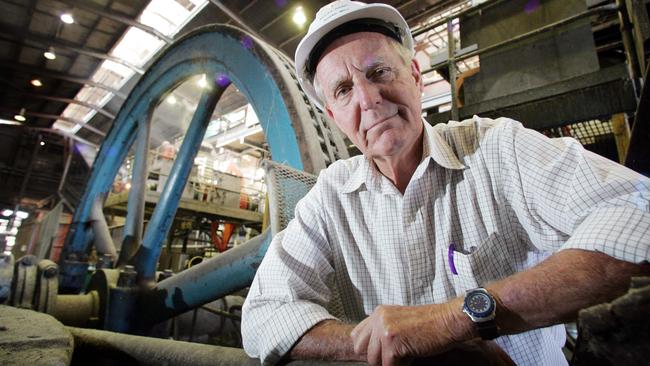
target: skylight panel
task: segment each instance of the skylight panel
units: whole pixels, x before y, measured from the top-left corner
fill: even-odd
[[[164,42],[153,35],[137,28],[131,27],[126,33],[122,39],[115,48],[111,51],[111,55],[119,58],[137,66],[142,66],[163,46]]]
[[[133,70],[123,65],[110,60],[105,60],[92,78],[92,80],[110,87],[117,88],[121,87],[134,73]]]
[[[137,21],[154,28],[169,37],[175,35],[184,26],[204,7],[208,4],[208,0],[152,0],[147,6]],[[138,28],[130,27],[118,43],[109,54],[139,67],[144,65],[163,48],[165,42],[157,37]],[[123,65],[106,59],[90,78],[96,82],[117,89],[121,88],[135,73],[132,69]],[[102,107],[112,99],[113,94],[100,88],[93,88],[86,86],[76,95],[75,99],[93,104]],[[71,104],[64,111],[62,116],[85,122],[89,121],[96,113],[96,111],[79,105]],[[81,125],[58,120],[53,125],[57,128],[74,133],[80,129]]]

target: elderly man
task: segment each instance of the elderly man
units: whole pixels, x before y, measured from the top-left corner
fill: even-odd
[[[320,106],[364,154],[334,164],[320,174],[317,184],[297,206],[295,219],[273,241],[253,283],[243,310],[242,334],[247,353],[271,364],[282,357],[357,360],[386,365],[440,353],[459,343],[476,339],[493,340],[519,365],[559,365],[567,363],[561,351],[565,338],[562,323],[574,319],[579,309],[613,299],[626,291],[631,275],[649,273],[650,241],[650,183],[646,178],[587,151],[572,139],[549,139],[511,120],[478,118],[431,127],[421,119],[422,76],[417,61],[413,59],[413,41],[405,20],[391,6],[340,0],[321,8],[296,52],[296,66],[304,91]]]

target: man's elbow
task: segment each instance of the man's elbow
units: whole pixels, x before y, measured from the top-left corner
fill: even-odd
[[[255,330],[259,330],[259,325],[254,321],[254,317],[250,316],[250,311],[246,309],[245,305],[242,313],[241,328],[242,342],[244,350],[249,357],[254,358],[259,358],[260,355],[258,341],[259,332]]]

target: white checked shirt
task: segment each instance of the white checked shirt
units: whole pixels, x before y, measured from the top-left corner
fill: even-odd
[[[509,119],[494,120],[475,117],[470,120],[432,127],[425,123],[424,156],[403,195],[384,177],[375,172],[363,155],[337,162],[321,173],[316,185],[296,207],[295,217],[284,231],[276,235],[257,273],[243,308],[242,332],[245,350],[251,357],[260,357],[263,363],[275,363],[310,327],[327,318],[357,323],[382,304],[413,305],[444,302],[465,292],[531,267],[558,250],[576,248],[599,251],[630,262],[644,262],[650,258],[650,181],[634,172],[586,150],[571,138],[549,139]],[[559,325],[515,335],[499,337],[496,341],[518,365],[567,365],[561,350],[565,340],[564,327]]]

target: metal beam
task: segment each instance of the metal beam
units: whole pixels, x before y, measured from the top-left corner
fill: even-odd
[[[76,124],[81,126],[81,128],[84,128],[103,137],[107,135],[100,130],[87,124],[82,121],[72,118],[61,116],[54,114],[43,113],[37,112],[32,112],[26,109],[25,116],[30,116],[38,118],[48,119],[55,120],[60,119],[60,120]],[[15,110],[8,108],[1,108],[0,106],[0,110],[12,113],[15,113]],[[32,128],[41,128],[39,127],[31,127],[24,124],[19,124],[20,126]],[[83,140],[84,143],[90,143],[84,140]],[[71,137],[66,135],[64,136]]]
[[[270,154],[270,151],[269,151],[265,149],[260,145],[247,141],[243,140],[245,141],[239,143],[243,145],[259,151],[260,151],[264,153]]]
[[[260,32],[263,32],[288,14],[294,9],[291,8],[289,8],[274,18],[269,22],[260,28]]]
[[[250,33],[263,40],[269,43],[268,40],[259,33],[247,25],[247,23],[242,20],[239,16],[232,11],[219,0],[210,0],[211,3],[215,5],[229,17]]]
[[[301,32],[294,35],[285,40],[278,45],[278,48],[282,48],[287,44],[304,35],[305,33],[306,32],[302,31]]]
[[[94,81],[89,79],[86,79],[72,75],[60,73],[44,69],[37,69],[35,65],[25,66],[27,65],[17,64],[5,61],[0,61],[0,67],[6,69],[11,69],[36,76],[47,78],[58,79],[75,83],[96,87],[107,91],[123,99],[126,99],[127,95],[114,88]]]
[[[39,118],[55,120],[60,120],[72,123],[79,125],[83,128],[87,129],[90,131],[103,137],[105,137],[106,134],[100,130],[87,124],[82,121],[73,119],[71,118],[53,114],[49,114],[37,112],[33,112],[28,110],[25,113],[26,116],[31,116]]]
[[[162,192],[160,201],[157,205],[151,217],[141,245],[136,256],[136,263],[139,270],[138,277],[139,281],[147,282],[155,279],[155,273],[161,249],[161,244],[168,232],[179,204],[180,198],[191,169],[191,164],[186,164],[187,161],[191,161],[195,158],[215,107],[224,89],[220,88],[213,78],[209,78],[209,89],[203,92],[189,126],[180,149],[177,155]]]
[[[100,59],[109,60],[123,65],[140,74],[144,73],[143,69],[117,57],[109,55],[100,50],[89,50],[67,42],[63,42],[60,40],[41,36],[12,26],[2,25],[0,28],[0,39],[22,45],[47,50],[50,46],[58,50],[64,50],[81,54]]]
[[[49,128],[33,127],[28,126],[24,125],[20,125],[19,127],[24,128],[30,129],[30,130],[47,132],[60,135],[93,147],[96,149],[100,149],[98,145],[75,135],[73,135],[61,130]]]
[[[57,0],[60,2],[79,9],[89,12],[114,21],[140,29],[162,40],[168,44],[172,44],[173,40],[154,28],[143,24],[126,16],[120,15],[114,13],[108,12],[101,8],[90,4],[86,1]]]
[[[73,104],[77,104],[96,111],[99,113],[112,120],[115,118],[115,115],[96,105],[74,99],[61,97],[52,96],[40,94],[32,93],[17,91],[10,92],[13,93],[24,96],[28,98],[33,98],[46,100],[64,103]]]
[[[648,142],[650,135],[650,89],[647,82],[650,71],[650,63],[648,63],[645,73],[644,84],[636,111],[632,128],[632,133],[626,158],[626,166],[646,176],[650,176],[650,148]]]

